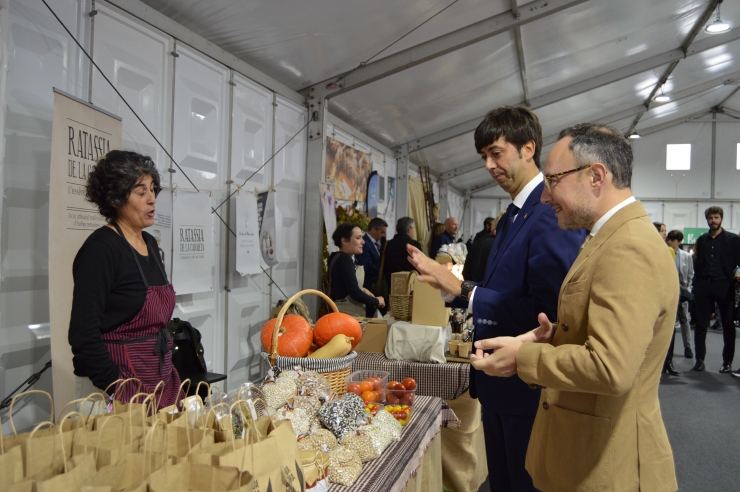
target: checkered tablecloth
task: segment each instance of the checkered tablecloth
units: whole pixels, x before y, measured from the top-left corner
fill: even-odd
[[[387,359],[383,353],[360,352],[352,364],[352,371],[365,370],[382,370],[390,373],[390,380],[401,381],[409,376],[417,381],[417,395],[433,396],[447,400],[455,399],[468,390],[469,380],[470,364],[448,362],[443,364],[427,363]]]
[[[363,464],[362,472],[351,488],[331,483],[329,492],[353,492],[368,491],[399,492],[403,491],[409,480],[420,466],[426,450],[443,425],[443,420],[449,417],[444,408],[457,420],[452,411],[441,399],[427,396],[417,396],[414,402],[411,419],[404,429],[400,441],[391,444],[382,454],[379,458]]]

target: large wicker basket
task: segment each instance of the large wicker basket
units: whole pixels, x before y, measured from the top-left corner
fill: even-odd
[[[395,272],[391,276],[390,310],[396,321],[410,321],[412,313],[412,300],[413,302],[412,290],[414,280],[419,274],[415,271],[409,272]]]
[[[279,356],[277,351],[279,329],[288,309],[295,300],[306,294],[313,294],[323,298],[334,312],[339,312],[334,302],[322,292],[312,289],[306,289],[295,294],[284,303],[278,314],[271,342],[270,353],[261,353],[271,367],[278,367],[282,370],[291,370],[296,366],[300,366],[305,370],[315,371],[323,375],[329,382],[334,393],[340,395],[346,392],[346,378],[349,374],[352,363],[358,354],[353,351],[341,358],[318,359],[312,358],[296,358]]]

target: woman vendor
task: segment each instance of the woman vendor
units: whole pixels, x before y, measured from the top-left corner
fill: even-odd
[[[366,316],[366,307],[372,308],[385,307],[385,302],[382,296],[374,296],[368,290],[361,287],[364,282],[364,267],[355,264],[354,255],[362,254],[364,242],[362,230],[357,223],[348,222],[338,225],[332,236],[333,242],[341,250],[331,254],[328,263],[328,273],[330,284],[330,291],[329,295],[335,302],[339,311],[356,316]]]
[[[91,234],[77,253],[73,265],[74,291],[68,339],[72,348],[77,397],[83,397],[107,387],[119,379],[136,378],[142,382],[141,392],[152,393],[159,382],[164,381],[164,390],[159,402],[159,409],[177,403],[181,379],[171,363],[172,339],[166,330],[175,306],[175,292],[167,278],[156,240],[143,229],[154,224],[156,196],[161,189],[159,172],[151,158],[132,152],[114,150],[98,161],[87,180],[86,199],[97,207],[108,223]],[[117,399],[128,402],[138,389],[134,383],[117,389]]]

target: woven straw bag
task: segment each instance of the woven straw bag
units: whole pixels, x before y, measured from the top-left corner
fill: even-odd
[[[394,318],[399,321],[411,321],[412,307],[413,297],[411,293],[413,289],[413,283],[418,274],[415,270],[410,272],[398,272],[391,275],[390,309]]]

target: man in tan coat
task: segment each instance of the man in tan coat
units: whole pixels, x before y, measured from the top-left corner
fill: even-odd
[[[559,227],[566,229],[586,228],[590,232],[580,253],[562,284],[558,301],[557,322],[551,323],[544,314],[539,314],[540,327],[519,337],[500,337],[476,342],[476,353],[470,356],[474,367],[496,377],[515,374],[534,387],[544,387],[527,452],[526,467],[537,488],[545,492],[618,491],[673,492],[677,490],[673,456],[662,419],[658,397],[660,374],[673,331],[679,294],[677,272],[669,254],[642,205],[631,194],[632,152],[629,143],[618,130],[599,124],[583,124],[564,130],[548,157],[544,173],[545,187],[541,200],[555,210]]]

